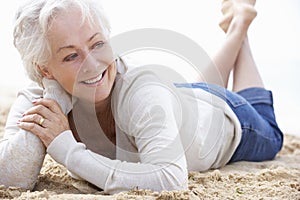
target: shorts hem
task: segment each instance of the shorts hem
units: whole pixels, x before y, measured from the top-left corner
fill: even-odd
[[[248,88],[240,91],[236,93],[238,94],[246,99],[249,103],[253,105],[254,104],[258,104],[262,103],[266,104],[273,105],[273,95],[271,91],[264,88],[256,87],[251,87],[253,88]]]

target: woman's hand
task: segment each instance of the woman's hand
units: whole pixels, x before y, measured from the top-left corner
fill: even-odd
[[[47,148],[51,142],[61,133],[67,130],[70,130],[69,123],[67,117],[65,116],[57,102],[51,99],[40,99],[33,102],[33,107],[28,110],[24,113],[22,118],[18,121],[18,126],[23,129],[30,132],[39,137]]]

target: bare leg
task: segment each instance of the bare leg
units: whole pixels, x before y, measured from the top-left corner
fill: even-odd
[[[233,75],[233,91],[238,91],[251,87],[264,87],[264,85],[256,65],[252,55],[248,39],[248,36],[244,41],[240,51],[234,68]]]
[[[230,23],[228,23],[228,27],[223,26],[226,30],[226,37],[224,42],[220,49],[213,58],[213,63],[217,70],[214,69],[211,65],[205,73],[205,77],[207,82],[217,84],[227,88],[229,76],[236,62],[238,55],[243,43],[245,38],[246,38],[248,29],[252,21],[256,16],[256,11],[252,5],[252,7],[247,4],[243,3],[238,5],[233,8],[227,8],[227,10],[234,10],[234,12],[229,12],[233,15],[230,18]],[[217,75],[221,76],[219,80],[216,76]],[[225,18],[228,18],[228,14],[227,16],[225,12]],[[216,74],[216,70],[219,73]]]

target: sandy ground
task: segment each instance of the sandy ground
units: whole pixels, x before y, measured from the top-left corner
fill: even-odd
[[[187,191],[155,192],[144,190],[134,190],[114,195],[107,195],[86,182],[82,181],[77,181],[68,176],[65,168],[54,161],[50,156],[46,156],[37,184],[34,191],[25,191],[18,188],[6,188],[0,185],[0,199],[252,199],[296,199],[300,200],[300,137],[298,137],[286,134],[283,148],[275,160],[257,163],[251,162],[240,162],[232,164],[218,170],[212,170],[204,173],[194,172],[189,172],[189,187]],[[0,100],[0,138],[3,136],[5,120],[14,96],[7,96],[4,100],[3,95]]]

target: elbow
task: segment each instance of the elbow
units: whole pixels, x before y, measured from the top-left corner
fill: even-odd
[[[34,154],[28,151],[24,148],[16,148],[19,146],[7,145],[6,148],[0,148],[0,185],[4,185],[6,187],[14,187],[21,188],[27,190],[32,190],[37,182],[38,176],[43,163],[44,158],[44,154],[37,150],[35,150]]]
[[[36,180],[20,180],[20,177],[10,177],[8,178],[1,178],[0,181],[0,185],[2,185],[6,187],[14,187],[19,188],[24,190],[28,190],[32,191],[36,183]],[[14,181],[17,180],[19,181]]]
[[[162,181],[163,181],[162,188],[158,189],[160,191],[166,190],[167,191],[172,191],[177,190],[175,191],[182,190],[186,190],[188,187],[188,170],[185,168],[178,168],[173,166],[172,169],[168,168],[164,170],[164,175]]]
[[[33,166],[27,165],[23,165],[23,163],[15,163],[10,160],[6,160],[0,159],[0,185],[4,185],[6,187],[15,187],[27,190],[32,190],[36,184],[39,172],[39,170],[32,170]]]

